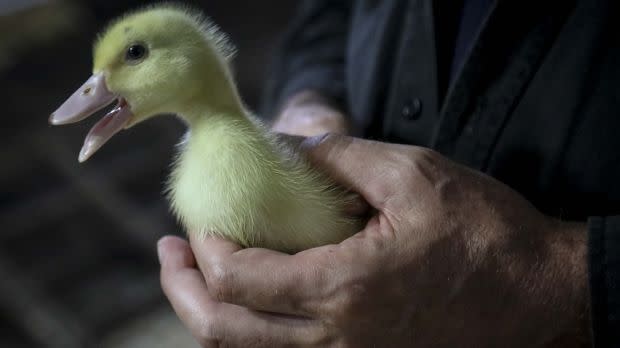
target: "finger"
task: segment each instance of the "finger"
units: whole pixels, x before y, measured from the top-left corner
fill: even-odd
[[[362,216],[366,214],[370,208],[368,204],[362,196],[354,192],[350,192],[343,198],[346,203],[344,207],[344,213],[351,216]],[[276,133],[276,136],[279,141],[286,144],[292,148],[298,150],[302,150],[308,147],[304,143],[308,138],[304,137],[280,133]]]
[[[158,254],[161,266],[172,265],[176,267],[196,267],[196,262],[188,242],[180,237],[172,236],[165,236],[159,240],[157,247]]]
[[[158,247],[161,260],[161,279],[162,287],[173,308],[183,323],[187,326],[194,337],[205,347],[218,347],[222,346],[239,347],[270,347],[288,345],[309,345],[324,340],[327,336],[326,331],[316,320],[287,317],[253,311],[245,308],[230,304],[216,302],[209,295],[207,286],[199,270],[195,268],[191,250],[188,243],[177,237],[166,237],[160,241]]]
[[[369,204],[378,209],[382,209],[386,199],[397,192],[392,191],[399,189],[400,185],[394,185],[395,180],[398,173],[395,166],[390,165],[398,151],[393,151],[400,146],[333,134],[328,134],[320,137],[309,138],[301,144],[301,148],[306,151],[311,161],[324,169],[334,180],[356,192],[360,193]],[[368,165],[377,163],[382,163],[382,165]]]
[[[329,259],[328,255],[312,258],[309,253],[290,255],[270,250],[257,248],[243,249],[228,241],[217,238],[201,239],[191,234],[190,240],[200,268],[203,272],[211,295],[219,301],[235,304],[258,310],[293,315],[312,317],[319,313],[321,304],[320,284],[329,276],[329,267],[324,266]]]

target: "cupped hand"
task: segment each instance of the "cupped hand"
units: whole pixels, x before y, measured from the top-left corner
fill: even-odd
[[[327,133],[332,133],[347,134],[349,130],[349,125],[343,112],[334,107],[326,98],[315,92],[311,91],[303,91],[292,97],[284,106],[277,116],[271,127],[273,131],[292,135],[305,136],[315,136]]]
[[[492,178],[459,165],[428,149],[382,143],[331,135],[307,140],[304,145],[314,163],[328,171],[337,181],[360,193],[376,212],[362,231],[341,243],[308,250],[292,255],[257,248],[245,249],[222,239],[190,240],[191,245],[175,237],[164,238],[159,244],[162,286],[176,312],[204,347],[482,347],[579,346],[587,341],[586,233],[584,225],[561,222],[542,215],[519,194]]]

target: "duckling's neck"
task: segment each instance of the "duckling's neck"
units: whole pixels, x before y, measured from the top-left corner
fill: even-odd
[[[189,94],[181,103],[176,105],[177,115],[183,119],[191,129],[196,128],[202,125],[214,116],[220,116],[224,115],[232,121],[239,122],[251,122],[249,119],[249,113],[243,103],[229,68],[223,61],[219,61],[211,64],[204,64],[198,74],[203,77],[199,85],[192,89],[194,92]],[[222,59],[213,56],[212,59]]]
[[[179,109],[178,116],[185,121],[189,129],[187,140],[188,149],[194,147],[207,147],[220,150],[225,152],[240,148],[247,149],[244,145],[251,144],[254,150],[266,154],[271,153],[271,146],[264,127],[257,118],[248,111],[241,100],[234,84],[230,79],[222,79],[218,84],[212,84],[220,87],[216,90],[203,89],[203,94],[193,98],[187,99]]]
[[[221,130],[228,129],[234,133],[237,133],[232,129],[240,129],[260,132],[254,118],[248,110],[240,103],[231,103],[214,107],[213,103],[203,103],[197,102],[195,103],[189,103],[178,116],[185,121],[189,129],[190,133],[201,133],[208,132],[215,129]]]

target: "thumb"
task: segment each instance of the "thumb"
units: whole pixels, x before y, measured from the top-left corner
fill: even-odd
[[[325,170],[328,175],[339,184],[360,194],[369,204],[378,209],[382,208],[387,198],[393,193],[394,187],[390,178],[392,170],[387,163],[392,145],[384,143],[372,141],[336,134],[326,134],[320,136],[308,138],[302,142],[300,147],[308,156],[311,163]]]

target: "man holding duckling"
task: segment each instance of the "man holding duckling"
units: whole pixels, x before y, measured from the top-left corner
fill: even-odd
[[[167,237],[159,241],[162,285],[176,312],[204,347],[547,347],[620,347],[620,296],[618,285],[620,273],[620,136],[620,110],[616,83],[620,78],[620,29],[618,2],[583,0],[548,2],[475,0],[451,1],[378,1],[304,0],[283,48],[275,78],[270,87],[268,111],[278,109],[273,128],[281,132],[309,136],[331,132],[382,140],[374,141],[334,134],[309,138],[301,144],[315,165],[325,169],[340,183],[361,194],[373,210],[365,229],[343,242],[290,255],[264,249],[245,249],[222,239],[189,240]]]

